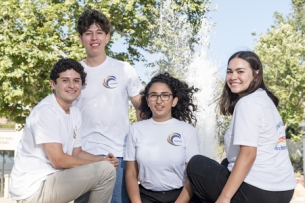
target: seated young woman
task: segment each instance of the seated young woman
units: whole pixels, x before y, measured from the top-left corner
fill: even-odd
[[[200,198],[202,202],[230,203],[289,203],[293,195],[294,189],[296,185],[294,177],[294,173],[289,156],[286,144],[285,127],[283,122],[277,109],[278,100],[266,87],[263,80],[263,71],[261,62],[259,58],[255,53],[248,51],[243,51],[235,53],[231,56],[228,62],[226,81],[220,100],[219,105],[221,113],[225,115],[233,115],[225,135],[225,147],[227,158],[221,165],[213,160],[201,155],[194,156],[189,162],[187,169],[187,175],[189,179],[190,186],[187,190],[193,192]],[[177,202],[187,202],[187,198],[183,201],[181,197]]]
[[[132,125],[127,138],[126,150],[124,156],[126,163],[126,184],[127,192],[132,203],[154,203],[162,202],[171,203],[175,201],[181,193],[186,180],[186,176],[185,169],[190,158],[199,153],[199,138],[195,128],[196,120],[193,112],[197,110],[197,106],[193,102],[193,94],[199,90],[193,87],[189,87],[186,83],[179,80],[166,73],[159,74],[152,78],[143,91],[140,108],[140,115],[143,120]]]

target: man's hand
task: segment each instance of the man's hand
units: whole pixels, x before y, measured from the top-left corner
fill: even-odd
[[[110,153],[104,158],[111,163],[116,169],[119,165],[119,162],[117,158],[111,153]]]

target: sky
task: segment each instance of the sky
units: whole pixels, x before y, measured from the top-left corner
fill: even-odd
[[[211,5],[213,9],[217,3],[218,7],[218,11],[211,12],[207,15],[211,18],[211,21],[217,23],[212,29],[212,33],[210,39],[210,49],[208,50],[208,54],[211,59],[216,65],[221,75],[225,76],[227,61],[231,55],[238,51],[245,50],[252,50],[260,34],[266,33],[274,23],[275,19],[273,13],[277,11],[285,16],[292,12],[291,0],[214,0]],[[251,32],[255,30],[257,35],[252,37]]]
[[[213,62],[219,71],[220,75],[225,76],[226,64],[229,57],[235,52],[243,50],[252,50],[256,40],[258,39],[260,34],[264,34],[274,23],[274,12],[276,11],[286,16],[288,14],[292,12],[291,0],[213,0],[210,6],[212,11],[217,4],[219,10],[207,12],[207,16],[210,18],[210,22],[217,23],[211,28],[210,47],[207,51],[207,55]],[[136,63],[134,67],[141,79],[147,82],[150,80],[149,69],[145,67],[142,63]],[[148,60],[152,60],[153,57],[146,53],[145,56]],[[252,36],[251,32],[255,30],[256,32],[257,36]]]

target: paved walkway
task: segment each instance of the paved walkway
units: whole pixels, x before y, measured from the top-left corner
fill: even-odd
[[[296,186],[294,194],[292,201],[289,203],[305,203],[305,189],[301,184],[297,184],[297,188]],[[12,199],[5,198],[0,198],[0,203],[17,203],[11,200]],[[69,202],[72,203],[74,202]]]
[[[305,201],[305,197],[303,198],[295,198],[289,203],[304,203]],[[4,198],[0,198],[0,203],[17,203],[15,202],[10,199]]]
[[[0,203],[15,203],[17,202],[10,200],[12,199],[4,198],[0,198]],[[74,202],[69,202],[72,203]],[[297,203],[299,202],[294,202]]]

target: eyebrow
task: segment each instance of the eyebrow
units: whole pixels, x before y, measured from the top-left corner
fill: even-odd
[[[234,70],[239,70],[244,69],[246,68],[237,68]],[[228,67],[227,70],[232,70],[232,69]]]
[[[160,94],[166,93],[173,94],[171,92],[161,92]],[[157,92],[151,92],[149,93],[148,94],[154,93],[157,94]]]
[[[58,79],[70,79],[70,77],[61,77]],[[74,79],[82,79],[79,77],[75,78],[71,78]]]
[[[92,32],[97,31],[101,31],[106,32],[100,28],[99,29],[92,31],[94,30],[89,30],[89,29],[86,31],[84,32]]]

